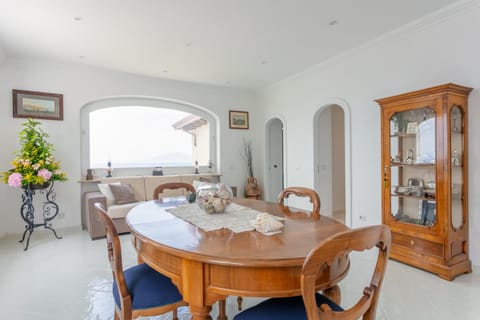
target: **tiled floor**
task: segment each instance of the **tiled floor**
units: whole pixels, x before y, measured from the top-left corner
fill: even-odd
[[[113,300],[111,296],[111,273],[107,263],[105,240],[91,241],[86,232],[77,230],[59,230],[64,239],[58,241],[48,232],[39,229],[33,234],[29,250],[24,252],[17,236],[0,240],[0,291],[1,319],[28,320],[51,320],[92,319],[99,320],[113,319]],[[474,273],[458,277],[455,281],[449,282],[429,273],[390,260],[377,313],[377,319],[388,320],[404,320],[408,319],[421,320],[448,320],[452,319],[465,320],[473,320],[480,319],[480,271],[477,267]],[[367,272],[373,260],[372,256],[353,256],[351,269],[347,279],[342,282],[342,300],[348,305],[361,292],[364,284],[359,281]],[[131,245],[129,235],[123,235],[122,240],[125,266],[133,265],[137,259]],[[227,302],[228,315],[231,320],[236,311],[236,297],[230,297]],[[188,308],[183,308],[179,314],[181,320],[190,319]],[[245,307],[257,303],[260,299],[246,298],[244,302]],[[172,319],[170,315],[154,318],[158,320]],[[216,307],[211,314],[216,319]]]

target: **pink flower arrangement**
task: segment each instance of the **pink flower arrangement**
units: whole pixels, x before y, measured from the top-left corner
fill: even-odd
[[[46,181],[50,180],[50,179],[52,176],[52,172],[51,172],[48,170],[44,168],[45,169],[40,169],[37,174],[37,175],[41,177]]]
[[[19,173],[12,173],[8,178],[8,184],[13,187],[17,188],[22,186],[22,180],[23,178],[21,174]]]
[[[30,185],[42,185],[54,181],[67,181],[66,174],[60,170],[60,163],[53,157],[54,146],[45,139],[49,136],[40,128],[40,122],[29,119],[23,124],[24,128],[19,134],[20,139],[21,149],[16,152],[16,156],[12,163],[13,168],[1,174],[1,181],[13,187],[26,187]]]

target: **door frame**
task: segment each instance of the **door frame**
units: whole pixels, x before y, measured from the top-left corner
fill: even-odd
[[[312,121],[313,129],[313,158],[314,188],[318,173],[316,169],[317,163],[317,141],[318,137],[316,137],[317,130],[315,129],[319,115],[327,108],[333,105],[340,107],[344,113],[344,134],[345,142],[344,140],[345,166],[345,224],[350,227],[353,227],[352,208],[352,177],[351,170],[352,166],[351,155],[351,112],[349,104],[345,100],[337,98],[330,98],[323,101],[314,113]]]

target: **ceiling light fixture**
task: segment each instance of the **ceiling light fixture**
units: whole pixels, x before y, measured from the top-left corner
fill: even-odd
[[[338,22],[337,20],[333,20],[329,22],[329,26],[333,26],[339,23]]]

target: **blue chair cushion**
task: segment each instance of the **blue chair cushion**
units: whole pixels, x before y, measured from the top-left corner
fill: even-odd
[[[184,300],[183,299],[176,286],[172,283],[171,279],[156,271],[144,263],[127,269],[124,272],[126,284],[132,300],[132,310],[145,309],[166,305]],[[120,308],[120,298],[116,281],[113,282],[113,293],[115,302]]]
[[[297,297],[281,298],[272,298],[264,301],[238,314],[234,318],[234,320],[263,320],[267,319],[284,320],[307,320],[305,308],[303,301],[302,296],[295,296]],[[326,297],[318,293],[316,295],[317,305],[328,304],[333,311],[344,311],[341,307]]]

